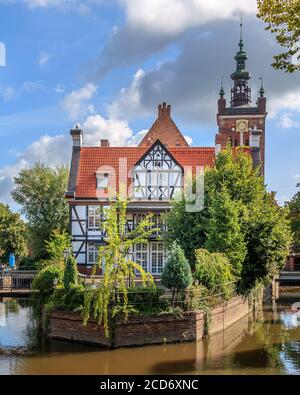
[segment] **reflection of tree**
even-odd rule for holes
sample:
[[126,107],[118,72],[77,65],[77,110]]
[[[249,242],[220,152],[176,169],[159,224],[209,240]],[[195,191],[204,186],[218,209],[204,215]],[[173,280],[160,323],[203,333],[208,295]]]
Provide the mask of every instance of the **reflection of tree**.
[[11,298],[4,300],[5,311],[6,315],[9,313],[17,313],[19,310],[19,305],[17,300],[15,299],[9,299]]

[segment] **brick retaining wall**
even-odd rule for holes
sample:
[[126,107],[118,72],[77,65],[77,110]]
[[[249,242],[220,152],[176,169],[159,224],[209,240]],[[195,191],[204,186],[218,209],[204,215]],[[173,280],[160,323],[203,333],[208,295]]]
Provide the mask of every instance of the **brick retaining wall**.
[[[161,314],[153,316],[137,317],[131,317],[126,324],[122,321],[118,322],[115,329],[113,345],[115,347],[178,342],[189,341],[194,341],[203,337],[205,328],[205,313],[201,311],[186,312],[179,316],[172,314]],[[70,313],[59,311],[54,311],[49,318],[48,335],[51,338],[93,344],[108,347],[112,345],[109,340],[105,337],[103,328],[99,328],[95,320],[90,320],[86,326],[82,326],[82,319],[78,313]],[[250,313],[252,309],[247,299],[238,296],[223,304],[214,308],[210,313],[210,318],[209,333],[214,334],[222,331]]]

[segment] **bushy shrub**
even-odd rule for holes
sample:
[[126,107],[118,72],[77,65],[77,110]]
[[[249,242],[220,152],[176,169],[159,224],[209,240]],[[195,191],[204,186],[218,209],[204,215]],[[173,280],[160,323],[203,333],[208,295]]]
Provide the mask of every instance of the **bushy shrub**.
[[67,259],[64,270],[64,285],[65,289],[69,289],[71,285],[77,285],[78,281],[78,275],[77,264],[75,259],[71,254]]
[[167,300],[160,297],[164,294],[163,290],[153,286],[149,287],[135,287],[129,288],[127,292],[128,298],[128,302],[133,308],[139,312],[144,313],[163,311],[167,309],[169,305]]
[[62,284],[63,278],[63,269],[55,265],[51,265],[46,267],[40,271],[34,279],[32,285],[32,289],[38,292],[37,296],[41,302],[41,303],[45,303],[47,300],[53,293],[55,285],[59,285]]
[[208,294],[209,293],[207,288],[202,285],[198,285],[196,286],[190,286],[186,292],[185,291],[185,296],[183,305],[183,309],[186,310],[194,310],[202,308],[206,298]]
[[83,306],[85,289],[83,285],[71,285],[67,290],[62,286],[57,287],[54,291],[50,299],[50,304],[52,309],[59,309],[63,310],[68,311],[80,310]]
[[174,242],[171,249],[170,254],[162,273],[161,279],[161,283],[166,287],[172,290],[172,299],[173,303],[179,292],[184,290],[190,286],[193,280],[191,272],[191,268],[188,261],[185,256],[184,252],[180,246],[175,242]]
[[196,257],[195,278],[212,293],[218,293],[222,294],[227,298],[231,295],[234,288],[235,277],[232,273],[232,267],[227,257],[223,254],[218,253],[214,253],[210,254],[207,250],[203,249],[197,249],[196,252]]

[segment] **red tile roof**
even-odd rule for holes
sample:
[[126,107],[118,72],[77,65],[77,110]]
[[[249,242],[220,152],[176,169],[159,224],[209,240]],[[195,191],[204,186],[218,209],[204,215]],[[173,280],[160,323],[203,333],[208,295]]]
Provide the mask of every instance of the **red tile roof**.
[[[114,171],[116,175],[116,184],[118,187],[120,173],[127,174],[127,182],[129,186],[131,181],[130,176],[130,170],[138,161],[149,148],[131,147],[83,147],[81,149],[77,179],[76,198],[96,198],[96,172],[105,173],[110,173],[110,181],[113,179],[111,175]],[[215,148],[211,147],[185,147],[179,148],[169,148],[168,150],[179,163],[182,167],[191,166],[194,174],[196,170],[196,166],[212,166],[215,158]]]

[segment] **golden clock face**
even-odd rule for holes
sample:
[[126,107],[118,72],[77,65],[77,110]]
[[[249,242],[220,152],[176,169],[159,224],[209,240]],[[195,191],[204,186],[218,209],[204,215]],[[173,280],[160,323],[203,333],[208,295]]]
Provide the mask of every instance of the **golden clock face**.
[[242,133],[248,132],[248,120],[237,120],[236,123],[236,131]]

